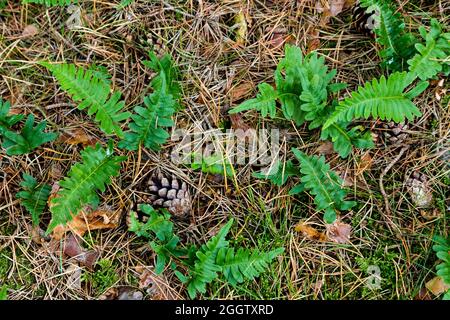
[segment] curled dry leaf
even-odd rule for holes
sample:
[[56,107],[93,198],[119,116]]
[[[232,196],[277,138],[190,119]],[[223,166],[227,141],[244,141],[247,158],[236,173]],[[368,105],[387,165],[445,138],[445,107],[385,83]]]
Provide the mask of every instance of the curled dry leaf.
[[327,237],[323,232],[319,232],[318,230],[304,222],[299,222],[295,227],[295,231],[299,232],[300,233],[306,238],[310,240],[321,241],[327,241]]
[[349,243],[350,241],[351,230],[351,226],[347,224],[343,223],[338,220],[335,221],[335,222],[326,226],[327,228],[327,235],[330,240],[334,242],[342,244]]
[[87,208],[81,211],[70,221],[64,226],[60,225],[54,228],[52,236],[56,239],[61,239],[66,231],[71,231],[81,237],[88,231],[103,229],[113,229],[117,227],[119,223],[120,217],[120,211],[116,211],[109,209],[111,208],[103,207],[94,211],[88,212],[91,211]]
[[255,86],[252,82],[248,81],[246,81],[234,86],[229,90],[228,95],[232,103],[237,102],[245,98],[249,95],[250,95],[253,90]]
[[172,288],[170,286],[167,279],[164,275],[158,275],[154,272],[153,268],[141,266],[137,266],[136,270],[140,275],[139,288],[146,291],[150,296],[152,300],[178,300],[182,297]]
[[425,286],[434,296],[438,296],[450,289],[450,285],[446,284],[441,277],[437,276],[426,283]]
[[84,146],[84,147],[89,146],[95,146],[97,140],[95,139],[91,136],[86,133],[84,129],[78,128],[74,128],[76,129],[70,129],[63,132],[58,139],[58,142],[67,144],[72,145],[76,145],[80,144]]
[[356,177],[360,175],[371,168],[373,161],[372,157],[369,152],[365,152],[361,157],[357,165],[356,173]]
[[78,237],[70,233],[64,242],[64,246],[63,250],[64,254],[75,259],[79,263],[91,269],[92,269],[99,256],[98,252],[94,250],[88,250],[84,249],[81,245],[82,240]]

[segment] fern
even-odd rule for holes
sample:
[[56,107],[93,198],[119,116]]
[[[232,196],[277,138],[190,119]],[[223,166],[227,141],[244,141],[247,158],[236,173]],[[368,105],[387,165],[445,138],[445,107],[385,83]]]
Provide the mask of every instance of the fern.
[[46,121],[41,122],[34,127],[34,115],[29,115],[20,133],[9,131],[3,131],[4,140],[2,146],[5,148],[8,155],[19,155],[28,153],[43,144],[52,141],[56,139],[57,135],[56,133],[46,133],[43,131],[46,126]]
[[200,249],[196,254],[197,258],[193,269],[190,270],[189,275],[189,279],[187,285],[187,289],[190,297],[193,298],[196,296],[197,292],[204,293],[206,292],[206,285],[218,277],[217,273],[221,271],[221,267],[216,264],[216,260],[219,250],[228,246],[228,241],[225,239],[233,223],[233,219],[229,219],[231,220],[219,231],[217,235],[213,237],[204,245]]
[[[433,240],[437,244],[433,245],[433,249],[436,253],[437,258],[443,261],[436,267],[437,271],[437,275],[441,277],[444,282],[448,285],[450,285],[450,237],[446,238],[439,236],[435,236]],[[450,289],[444,296],[444,300],[450,300]]]
[[309,156],[297,149],[293,148],[292,150],[297,159],[300,161],[301,167],[300,171],[302,175],[301,178],[301,184],[295,187],[291,190],[290,194],[296,194],[304,190],[308,190],[314,197],[314,201],[317,207],[317,210],[325,210],[324,217],[325,222],[332,223],[336,218],[336,211],[349,210],[355,205],[355,202],[343,200],[347,194],[345,190],[341,188],[342,180],[335,172],[331,170],[329,165],[325,163],[325,157]]
[[[270,115],[273,119],[276,115],[276,101],[280,102],[283,115],[286,119],[295,121],[298,126],[307,121],[309,122],[309,129],[316,129],[323,125],[334,110],[333,104],[329,105],[328,101],[331,94],[336,93],[346,87],[346,83],[331,83],[336,74],[336,70],[328,71],[324,57],[319,57],[317,53],[313,52],[304,58],[300,48],[286,44],[285,51],[285,56],[279,63],[275,72],[276,89],[265,83],[259,85],[259,95],[254,99],[249,100],[232,109],[229,113],[234,113],[256,108],[263,116]],[[341,121],[322,133],[321,139],[331,139],[335,150],[344,158],[349,155],[354,145],[360,148],[370,148],[374,146],[369,132],[363,132],[362,128],[348,129],[349,121]]]
[[20,114],[18,115],[9,115],[10,109],[11,106],[9,101],[4,102],[0,97],[0,137],[14,125],[22,120],[24,116]]
[[180,94],[179,85],[175,82],[177,75],[170,56],[166,55],[160,60],[152,53],[150,53],[151,60],[146,62],[146,65],[159,73],[151,82],[154,92],[150,95],[144,98],[144,103],[145,107],[138,106],[134,108],[135,113],[131,117],[133,121],[129,125],[129,131],[125,133],[124,139],[119,143],[119,147],[131,150],[137,150],[141,144],[148,148],[156,151],[160,150],[161,145],[165,143],[170,136],[164,128],[172,127],[174,123],[171,118],[174,113],[181,108],[177,101]]
[[405,31],[405,23],[401,15],[395,12],[396,10],[391,2],[387,0],[361,0],[360,2],[362,7],[368,8],[368,12],[374,9],[378,13],[376,16],[377,20],[377,24],[374,29],[376,36],[376,41],[384,48],[378,53],[383,60],[383,65],[393,71],[402,71],[407,66],[405,62],[415,54],[414,44],[418,41],[412,34]]
[[167,239],[172,235],[173,231],[173,225],[170,221],[170,215],[166,212],[160,216],[150,205],[142,204],[137,208],[149,217],[146,223],[142,223],[137,220],[135,214],[130,214],[131,223],[128,230],[134,232],[137,236],[141,236],[149,238],[151,237],[150,231],[154,233],[158,239],[163,241]]
[[278,248],[268,252],[261,252],[257,249],[252,250],[240,248],[235,252],[235,248],[223,248],[219,249],[216,260],[217,265],[221,267],[226,281],[233,285],[233,286],[244,281],[245,279],[252,280],[260,275],[260,273],[264,272],[272,260],[284,252],[284,248]]
[[338,121],[350,121],[356,118],[368,118],[370,116],[384,120],[392,120],[396,122],[403,122],[406,118],[411,120],[416,116],[421,116],[421,113],[411,100],[425,90],[428,85],[428,82],[422,82],[410,91],[406,92],[404,91],[412,82],[415,78],[409,74],[396,72],[386,79],[383,75],[379,80],[375,79],[371,82],[367,82],[364,87],[359,87],[357,91],[353,92],[351,96],[340,102],[335,111],[324,124],[323,129],[326,129]]
[[266,83],[262,83],[258,85],[259,92],[256,98],[248,100],[244,102],[238,106],[230,110],[229,114],[232,114],[244,111],[253,109],[259,111],[264,118],[269,114],[271,118],[275,118],[276,114],[276,102],[279,96],[276,90],[270,85]]
[[124,107],[124,102],[120,101],[121,97],[121,92],[115,92],[110,95],[110,82],[105,80],[104,76],[99,76],[99,73],[91,69],[87,69],[79,68],[72,64],[52,64],[45,62],[40,63],[51,71],[60,84],[63,90],[67,91],[74,101],[79,103],[78,109],[82,110],[87,109],[87,113],[91,115],[95,114],[95,120],[100,123],[100,128],[107,134],[116,133],[119,137],[123,136],[122,130],[120,126],[120,122],[128,118],[131,114],[128,112],[120,112]]
[[16,194],[16,197],[20,199],[20,203],[25,207],[27,211],[31,214],[33,225],[39,225],[40,217],[44,210],[47,204],[47,200],[50,194],[51,188],[48,184],[39,185],[38,182],[30,175],[23,173],[23,180],[20,184],[22,190]]
[[79,1],[77,0],[22,0],[22,4],[34,3],[35,4],[43,4],[47,6],[62,6],[71,4],[76,3]]
[[426,80],[434,77],[438,73],[442,71],[444,66],[450,66],[450,33],[442,33],[442,27],[436,19],[431,19],[431,30],[427,33],[424,27],[420,27],[419,31],[426,43],[425,45],[419,43],[415,46],[418,53],[408,61],[410,73],[411,72],[422,80]]
[[64,224],[71,220],[85,204],[92,203],[98,203],[98,198],[96,191],[104,191],[106,184],[110,183],[111,177],[119,175],[120,163],[126,159],[126,157],[118,156],[114,156],[111,142],[105,151],[98,143],[95,147],[89,147],[81,152],[82,162],[72,166],[66,178],[58,183],[61,188],[50,202],[50,210],[52,214],[52,218],[47,230],[47,233],[51,232],[57,225]]

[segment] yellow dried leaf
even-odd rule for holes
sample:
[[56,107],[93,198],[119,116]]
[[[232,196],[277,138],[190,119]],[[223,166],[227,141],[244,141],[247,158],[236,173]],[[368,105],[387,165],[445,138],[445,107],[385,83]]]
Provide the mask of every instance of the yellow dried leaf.
[[327,237],[323,232],[319,232],[318,230],[313,227],[312,227],[304,222],[299,222],[295,227],[295,231],[299,232],[300,233],[306,238],[310,240],[322,241],[326,241]]
[[450,285],[445,284],[441,277],[437,276],[429,281],[425,284],[426,287],[433,295],[438,296],[450,289]]

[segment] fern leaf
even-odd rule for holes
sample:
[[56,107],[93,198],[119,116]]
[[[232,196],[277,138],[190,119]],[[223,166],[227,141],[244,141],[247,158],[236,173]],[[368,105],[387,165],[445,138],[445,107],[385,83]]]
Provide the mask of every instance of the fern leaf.
[[360,2],[362,7],[368,8],[368,12],[374,10],[378,13],[375,16],[377,20],[374,30],[376,37],[376,41],[384,48],[378,53],[383,60],[383,65],[393,71],[402,71],[406,65],[406,61],[415,54],[414,45],[418,40],[410,33],[405,33],[405,23],[401,15],[395,12],[396,10],[390,1],[382,0],[361,0]]
[[[201,169],[202,172],[209,174],[219,174],[223,176],[226,176],[231,178],[234,177],[235,173],[233,166],[223,155],[219,154],[215,154],[207,157],[201,155],[201,162],[195,162],[191,163],[191,169],[196,170]],[[193,156],[195,160],[198,154],[194,153]]]
[[138,209],[150,218],[144,223],[139,222],[134,213],[130,215],[131,220],[129,231],[134,232],[137,236],[141,236],[149,238],[151,237],[150,231],[154,233],[159,240],[164,241],[169,239],[173,234],[173,224],[170,220],[170,215],[166,212],[162,214],[158,214],[150,205],[145,204],[141,204]]
[[65,224],[73,218],[84,205],[93,202],[98,201],[97,190],[104,192],[107,183],[111,182],[111,177],[118,176],[120,168],[120,163],[126,159],[126,157],[118,156],[114,156],[111,143],[105,151],[98,143],[95,147],[89,147],[81,152],[82,162],[72,166],[66,178],[58,183],[61,188],[50,202],[50,210],[52,214],[52,219],[48,227],[47,234],[51,232],[57,225]]
[[22,120],[24,116],[22,114],[16,115],[9,115],[10,109],[11,106],[9,101],[4,102],[0,97],[0,137],[14,125]]
[[124,138],[119,144],[119,148],[125,148],[129,150],[137,150],[142,143],[147,148],[157,151],[160,150],[162,144],[164,144],[170,136],[168,132],[163,128],[171,127],[174,123],[171,118],[175,111],[175,101],[172,95],[167,93],[165,80],[162,80],[163,84],[161,86],[160,90],[156,91],[151,95],[144,98],[145,108],[138,106],[134,109],[135,113],[131,117],[133,121],[129,125],[130,131],[126,132]]
[[442,27],[436,19],[431,19],[431,30],[427,33],[424,27],[420,27],[420,33],[426,42],[425,46],[419,43],[415,45],[416,49],[418,52],[415,56],[408,61],[410,73],[411,72],[422,80],[430,79],[443,70],[444,65],[450,65],[450,33],[442,33]]
[[20,133],[9,131],[3,132],[4,140],[2,146],[5,148],[8,155],[16,155],[25,154],[30,152],[39,146],[45,143],[55,140],[57,136],[57,133],[46,133],[43,131],[46,126],[46,121],[41,122],[34,127],[34,115],[29,115]]
[[446,238],[439,236],[435,236],[433,240],[437,244],[433,245],[433,249],[436,253],[436,255],[442,262],[436,267],[437,271],[437,275],[441,277],[446,284],[450,285],[450,237]]
[[22,177],[24,179],[20,184],[22,190],[16,194],[16,197],[20,199],[20,203],[25,207],[27,211],[31,214],[33,225],[39,225],[40,217],[44,210],[47,204],[47,200],[50,194],[51,188],[48,184],[39,185],[38,182],[30,175],[24,173]]
[[264,272],[272,260],[284,252],[284,248],[278,248],[268,252],[261,252],[257,249],[248,250],[250,249],[239,248],[235,253],[235,248],[228,248],[224,247],[219,250],[217,256],[216,263],[222,268],[222,272],[227,282],[234,286],[239,283],[242,283],[245,279],[252,280],[259,276],[263,272]]
[[301,164],[301,185],[296,187],[289,193],[295,194],[305,189],[309,191],[314,197],[314,201],[317,207],[317,210],[325,210],[324,219],[327,223],[332,223],[336,218],[336,211],[341,210],[348,210],[354,206],[354,202],[344,200],[347,194],[345,190],[341,188],[342,180],[334,171],[330,170],[329,165],[325,163],[325,157],[309,156],[297,149],[293,148],[292,151]]
[[255,110],[261,113],[262,117],[265,117],[269,114],[272,119],[276,116],[276,101],[278,97],[277,91],[270,85],[266,83],[262,83],[258,85],[259,92],[256,98],[248,100],[244,102],[238,106],[230,110],[229,113],[232,114],[248,110]]
[[190,298],[195,298],[197,292],[204,293],[206,292],[206,285],[218,277],[217,272],[221,272],[221,267],[216,264],[217,255],[220,249],[224,248],[228,245],[228,241],[225,239],[233,223],[233,219],[231,219],[224,227],[223,226],[216,236],[212,237],[206,244],[204,244],[196,254],[197,258],[193,269],[189,273],[190,278],[187,287]]
[[79,1],[77,0],[22,0],[22,3],[25,4],[31,3],[38,4],[42,4],[48,6],[62,6],[71,4],[76,3]]
[[392,120],[396,122],[403,122],[406,118],[411,120],[416,116],[421,116],[421,113],[411,100],[413,98],[421,93],[428,86],[427,82],[420,83],[417,87],[408,92],[404,92],[415,78],[405,72],[400,73],[396,72],[386,79],[383,75],[379,80],[375,79],[371,82],[367,82],[364,87],[359,87],[357,91],[353,92],[351,96],[340,102],[335,111],[324,124],[323,129],[327,129],[332,124],[341,121],[350,121],[356,118],[368,118],[370,116],[384,120]]
[[116,133],[119,137],[123,136],[122,130],[120,126],[120,122],[128,118],[131,114],[128,112],[120,112],[124,107],[124,102],[120,101],[121,97],[121,92],[114,92],[111,96],[109,82],[102,77],[99,77],[97,72],[91,69],[87,69],[79,68],[72,64],[52,64],[45,62],[40,63],[51,71],[60,84],[63,90],[67,91],[74,101],[79,103],[78,109],[82,110],[87,109],[87,113],[91,115],[95,114],[95,120],[100,123],[100,128],[107,134]]

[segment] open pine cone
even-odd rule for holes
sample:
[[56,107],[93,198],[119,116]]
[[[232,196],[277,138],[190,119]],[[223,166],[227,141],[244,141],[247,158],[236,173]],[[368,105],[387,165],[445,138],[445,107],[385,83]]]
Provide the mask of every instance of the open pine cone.
[[148,192],[150,193],[149,200],[149,204],[156,208],[159,207],[167,208],[169,212],[175,216],[180,217],[188,215],[191,210],[192,200],[186,183],[180,180],[175,176],[167,177],[160,173],[152,176],[148,181]]
[[369,36],[374,37],[374,30],[373,32],[375,22],[378,14],[374,11],[370,12],[366,12],[367,8],[360,7],[359,0],[354,6],[352,10],[353,22],[357,31],[365,34]]
[[398,123],[390,122],[383,125],[383,126],[385,130],[383,132],[386,144],[392,144],[390,145],[398,144],[402,144],[408,137],[408,133],[406,132],[408,129],[408,124],[404,124]]

